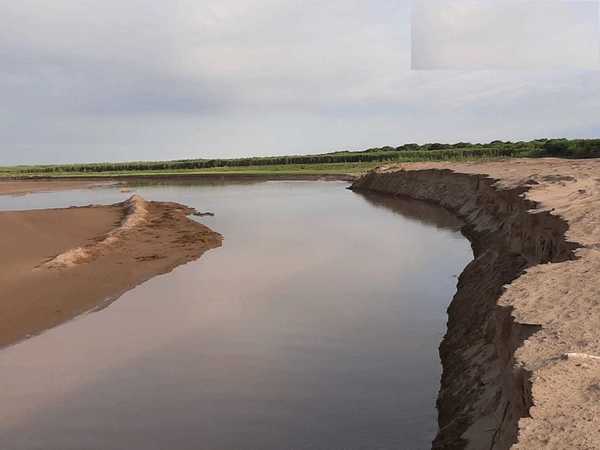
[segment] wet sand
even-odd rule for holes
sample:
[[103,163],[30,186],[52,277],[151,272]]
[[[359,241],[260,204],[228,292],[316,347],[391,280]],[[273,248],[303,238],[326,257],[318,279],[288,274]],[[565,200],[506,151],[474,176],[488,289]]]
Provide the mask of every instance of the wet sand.
[[0,195],[23,195],[38,192],[45,192],[76,189],[85,189],[113,185],[122,185],[126,190],[129,185],[139,186],[150,183],[154,184],[161,181],[171,184],[196,184],[201,180],[207,184],[222,183],[224,179],[229,182],[244,183],[262,182],[268,180],[288,181],[295,180],[303,181],[310,180],[335,181],[353,181],[357,176],[350,174],[282,174],[270,173],[266,174],[206,173],[195,174],[191,173],[182,173],[164,175],[160,174],[150,175],[138,175],[132,174],[121,176],[88,177],[54,178],[0,179]]
[[63,190],[76,189],[84,189],[115,184],[115,181],[83,180],[70,180],[59,179],[55,180],[0,180],[0,195],[23,195],[31,193]]
[[[130,289],[156,275],[168,272],[180,265],[198,258],[207,250],[220,245],[222,236],[187,217],[193,210],[177,203],[148,202],[135,195],[128,201],[114,205],[0,213],[0,286],[0,347],[11,344],[68,320],[80,314],[106,305]],[[33,186],[26,182],[19,186],[20,182],[2,183],[2,191],[14,193],[30,192],[33,188],[42,190],[63,189],[76,186],[68,182],[55,182]]]

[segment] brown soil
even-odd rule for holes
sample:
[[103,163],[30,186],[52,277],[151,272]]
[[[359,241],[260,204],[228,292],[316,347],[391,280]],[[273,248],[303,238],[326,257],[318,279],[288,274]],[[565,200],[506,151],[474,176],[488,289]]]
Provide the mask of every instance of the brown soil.
[[358,180],[353,188],[406,196],[435,202],[452,210],[470,225],[464,230],[473,243],[475,258],[461,275],[456,295],[449,308],[448,330],[440,349],[443,366],[442,385],[438,400],[440,430],[433,448],[448,449],[600,449],[600,277],[600,160],[581,161],[542,159],[477,163],[417,163],[384,167]]
[[[168,272],[177,266],[199,258],[204,251],[221,245],[221,236],[187,217],[194,210],[175,203],[147,202],[135,195],[129,200],[117,205],[17,212],[0,212],[0,286],[0,348],[70,319],[84,312],[106,305],[131,288],[156,275]],[[29,189],[29,186],[11,188],[13,192]]]

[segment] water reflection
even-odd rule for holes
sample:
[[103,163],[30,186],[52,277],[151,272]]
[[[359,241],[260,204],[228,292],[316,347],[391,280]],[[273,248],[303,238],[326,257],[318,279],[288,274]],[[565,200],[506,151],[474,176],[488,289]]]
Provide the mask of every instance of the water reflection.
[[356,193],[368,201],[371,205],[384,208],[395,212],[404,217],[419,221],[424,224],[435,226],[437,228],[459,231],[464,225],[463,221],[445,209],[428,202],[414,200],[407,197],[397,196],[390,196],[369,192],[358,192]]

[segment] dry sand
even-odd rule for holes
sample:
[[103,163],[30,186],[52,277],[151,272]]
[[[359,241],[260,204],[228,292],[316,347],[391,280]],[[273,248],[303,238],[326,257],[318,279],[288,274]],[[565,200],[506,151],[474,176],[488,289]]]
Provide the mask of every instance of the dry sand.
[[[177,266],[198,258],[204,251],[221,245],[221,236],[187,217],[194,210],[175,203],[146,202],[136,195],[126,202],[110,206],[98,206],[17,212],[0,212],[0,333],[0,347],[13,343],[70,319],[84,312],[106,305],[131,288],[156,275],[168,272]],[[36,186],[35,190],[62,189],[75,186],[70,182]],[[30,192],[32,188],[26,181],[23,187],[11,182],[10,193]]]
[[[505,236],[509,245],[516,245],[514,253],[532,257],[526,270],[515,278],[495,295],[496,311],[490,311],[491,319],[483,318],[481,322],[487,329],[468,330],[470,323],[460,323],[461,315],[476,314],[465,309],[469,303],[480,305],[483,291],[468,289],[481,283],[490,274],[476,271],[486,267],[486,261],[498,257],[484,249],[493,242],[479,242],[481,256],[466,271],[450,311],[450,326],[455,326],[446,339],[444,371],[453,376],[445,380],[447,391],[440,399],[441,407],[454,412],[441,432],[442,439],[450,428],[467,430],[462,436],[462,443],[449,435],[449,447],[440,441],[440,448],[504,449],[511,445],[507,421],[507,407],[525,402],[528,407],[514,422],[518,439],[514,449],[600,449],[600,160],[564,160],[548,158],[494,162],[401,164],[381,168],[362,184],[367,188],[436,201],[464,215],[475,231],[485,231],[487,236]],[[481,334],[485,338],[462,348],[452,336],[468,339],[464,332]],[[554,249],[564,248],[559,239],[575,248],[571,258],[559,258]],[[529,373],[531,384],[518,382],[517,375]],[[566,223],[559,237],[552,221]],[[508,359],[513,365],[505,368],[494,362]],[[511,355],[504,354],[511,346],[510,340],[518,345]],[[513,319],[501,321],[502,311],[507,311]],[[528,208],[519,198],[536,202]],[[464,414],[462,425],[457,423],[457,414]],[[474,390],[478,400],[466,399]],[[453,366],[461,367],[462,373],[453,372]],[[512,371],[513,379],[501,374]],[[526,333],[520,336],[513,335],[520,330]],[[544,256],[535,263],[536,254]],[[554,262],[540,264],[545,258]]]

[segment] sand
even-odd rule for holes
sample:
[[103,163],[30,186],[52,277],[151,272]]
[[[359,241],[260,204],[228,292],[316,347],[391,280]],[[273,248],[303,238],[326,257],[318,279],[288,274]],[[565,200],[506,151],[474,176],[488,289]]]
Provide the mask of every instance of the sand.
[[449,309],[448,333],[441,347],[444,372],[439,400],[441,425],[435,448],[503,449],[511,447],[521,449],[600,449],[600,160],[565,160],[548,158],[466,163],[417,163],[386,166],[356,183],[358,187],[434,201],[455,211],[469,223],[476,258],[461,275],[457,294]]
[[[200,257],[202,253],[221,244],[221,236],[199,223],[188,218],[193,210],[177,203],[147,202],[136,195],[126,202],[109,206],[97,206],[16,212],[0,212],[0,315],[0,347],[11,344],[73,318],[81,313],[106,306],[128,290],[156,275],[168,272],[180,265]],[[36,185],[35,189],[61,189],[83,185],[59,182],[51,185]],[[32,187],[27,182],[21,187],[11,182],[10,193],[30,191]]]
[[76,189],[84,189],[115,184],[115,181],[81,180],[66,180],[62,179],[50,180],[40,179],[42,180],[20,180],[0,179],[0,195],[23,195],[36,192],[43,192]]

